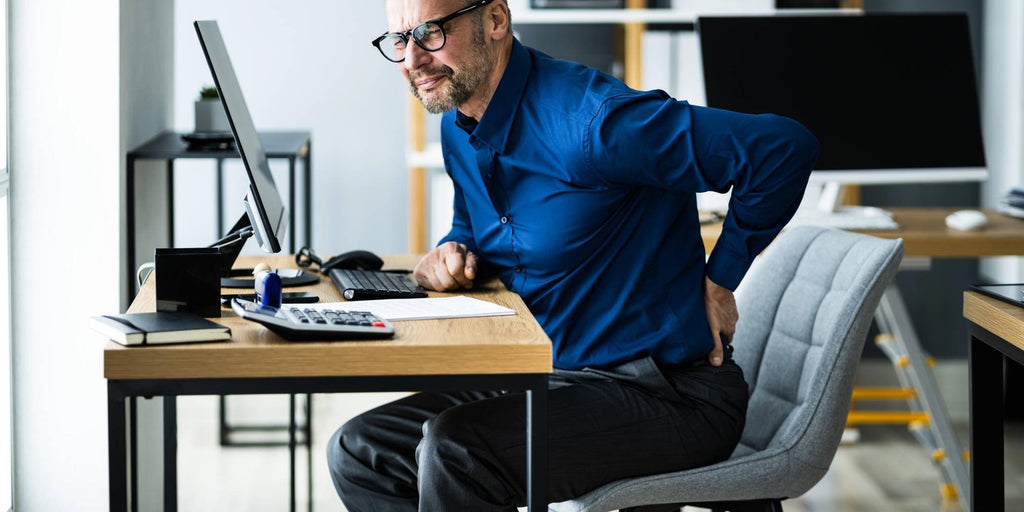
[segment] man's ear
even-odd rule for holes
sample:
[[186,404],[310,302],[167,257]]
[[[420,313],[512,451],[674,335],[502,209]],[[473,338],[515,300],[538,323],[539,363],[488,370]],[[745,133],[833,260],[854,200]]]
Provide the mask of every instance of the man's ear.
[[484,25],[485,31],[490,38],[494,40],[501,40],[505,38],[510,30],[510,16],[507,4],[504,0],[499,0],[491,3],[488,7],[488,11],[484,15]]

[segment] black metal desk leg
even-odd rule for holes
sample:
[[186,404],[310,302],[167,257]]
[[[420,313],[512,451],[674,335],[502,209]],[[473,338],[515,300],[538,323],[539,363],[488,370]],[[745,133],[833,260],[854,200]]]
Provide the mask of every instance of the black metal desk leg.
[[224,233],[225,229],[224,222],[224,208],[223,199],[224,187],[223,164],[223,158],[217,158],[216,161],[217,183],[217,203],[216,201],[217,209],[216,217],[217,221],[217,229],[214,235],[219,236]]
[[126,417],[125,396],[121,391],[116,383],[108,381],[108,454],[109,504],[111,512],[127,512],[128,498],[126,456]]
[[128,436],[129,444],[129,480],[130,498],[129,500],[131,512],[138,512],[138,423],[138,397],[132,395],[128,400],[129,432]]
[[304,203],[305,223],[304,227],[305,233],[305,245],[312,247],[311,234],[311,190],[312,186],[311,181],[311,140],[307,144],[307,149],[304,160],[304,192],[305,198]]
[[312,512],[313,508],[312,501],[312,488],[313,490],[312,473],[313,447],[312,442],[312,393],[306,393],[305,439],[307,448],[307,486],[308,512]]
[[168,214],[168,247],[174,247],[174,214],[175,210],[174,205],[174,160],[167,160],[167,196],[168,206],[167,210]]
[[127,291],[126,300],[131,301],[135,294],[135,270],[137,267],[136,259],[135,224],[135,171],[136,159],[128,156],[126,164],[126,185],[125,208],[127,215],[126,221],[127,269],[126,283]]
[[289,396],[289,426],[288,431],[289,435],[288,444],[289,448],[290,464],[290,512],[296,512],[296,429],[296,395],[292,392]]
[[548,488],[547,463],[547,376],[539,377],[539,383],[532,389],[527,391],[527,501],[530,512],[546,512],[548,508],[546,497]]
[[970,462],[972,511],[1004,510],[1004,431],[1003,427],[1004,413],[1003,386],[1005,358],[999,351],[972,335],[970,343]]
[[296,215],[297,209],[295,201],[296,194],[295,193],[295,157],[288,158],[289,166],[289,199],[288,208],[293,212],[289,217],[289,252],[294,253],[299,251],[295,244],[296,240],[295,225],[296,227]]
[[177,443],[176,396],[163,396],[164,440],[164,512],[177,512]]

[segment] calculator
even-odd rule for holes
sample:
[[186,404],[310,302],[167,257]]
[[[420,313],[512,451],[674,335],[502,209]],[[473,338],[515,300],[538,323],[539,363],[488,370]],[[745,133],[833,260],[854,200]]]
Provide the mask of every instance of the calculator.
[[349,311],[304,307],[300,304],[285,304],[278,308],[266,306],[250,301],[237,298],[232,298],[231,307],[239,317],[262,324],[272,331],[289,340],[325,340],[372,339],[389,338],[394,335],[394,328],[391,323],[369,312],[359,311]]

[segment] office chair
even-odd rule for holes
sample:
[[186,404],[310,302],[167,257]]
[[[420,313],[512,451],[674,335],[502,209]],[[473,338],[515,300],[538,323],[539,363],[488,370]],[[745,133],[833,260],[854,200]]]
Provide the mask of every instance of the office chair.
[[751,392],[744,433],[730,459],[711,466],[612,482],[573,500],[552,504],[550,510],[560,512],[675,512],[685,505],[735,512],[781,512],[781,500],[802,495],[824,476],[838,448],[850,403],[854,374],[872,317],[887,284],[893,279],[903,254],[902,240],[886,240],[843,231],[806,226],[787,229],[754,264],[736,294],[740,319],[733,342],[734,357],[743,369]]

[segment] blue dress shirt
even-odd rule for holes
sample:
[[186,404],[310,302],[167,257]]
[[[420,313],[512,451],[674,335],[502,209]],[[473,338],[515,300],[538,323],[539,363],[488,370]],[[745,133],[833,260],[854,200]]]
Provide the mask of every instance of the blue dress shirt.
[[[555,59],[514,41],[510,61],[496,90],[479,122],[452,109],[442,117],[442,145],[446,168],[455,188],[453,227],[444,240],[466,244],[481,260],[480,276],[495,272],[508,289],[519,293],[553,342],[554,367],[564,369],[605,368],[648,356],[659,364],[675,364],[704,358],[714,345],[705,311],[703,285],[705,275],[718,285],[734,290],[755,258],[773,239],[797,209],[817,154],[817,140],[796,121],[773,115],[750,115],[694,106],[659,91],[637,92],[611,76],[578,64]],[[707,263],[696,208],[695,192],[728,190],[733,192],[721,235]]]

